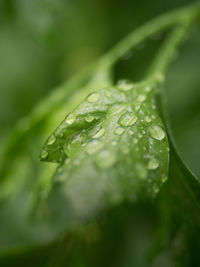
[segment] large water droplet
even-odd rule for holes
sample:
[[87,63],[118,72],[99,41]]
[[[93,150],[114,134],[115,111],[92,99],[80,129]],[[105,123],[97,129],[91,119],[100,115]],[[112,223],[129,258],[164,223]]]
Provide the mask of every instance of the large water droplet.
[[109,109],[109,113],[113,115],[119,113],[124,110],[127,106],[127,104],[117,104],[113,106]]
[[105,131],[105,129],[104,128],[100,128],[95,134],[93,137],[94,138],[98,138],[104,135]]
[[165,133],[163,129],[159,126],[157,125],[152,125],[154,126],[149,127],[149,132],[151,137],[157,140],[163,140],[165,137]]
[[50,145],[54,144],[56,140],[56,137],[53,135],[48,139],[47,144]]
[[114,132],[114,133],[118,135],[122,135],[124,132],[125,131],[124,128],[120,127],[117,127]]
[[158,168],[159,166],[159,161],[155,158],[151,158],[153,159],[150,159],[147,166],[149,170],[153,170]]
[[119,120],[119,124],[126,127],[128,126],[132,126],[137,120],[137,118],[134,113],[127,113],[123,115],[122,115],[120,119]]
[[100,96],[100,94],[98,93],[93,93],[89,95],[87,99],[88,102],[93,103],[97,102],[99,100]]
[[70,114],[66,117],[65,122],[70,125],[73,124],[76,119],[76,115],[72,113]]
[[96,162],[97,166],[103,169],[109,168],[110,167],[114,164],[116,160],[115,155],[111,152],[107,150],[104,150],[102,151],[98,154],[96,158]]
[[103,143],[97,140],[94,140],[89,143],[88,144],[86,148],[87,153],[91,155],[96,153],[97,152],[101,149],[103,148]]

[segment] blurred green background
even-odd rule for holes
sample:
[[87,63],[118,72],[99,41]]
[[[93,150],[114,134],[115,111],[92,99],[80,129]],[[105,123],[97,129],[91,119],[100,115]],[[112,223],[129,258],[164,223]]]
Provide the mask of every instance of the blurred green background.
[[[70,77],[93,62],[110,49],[119,41],[129,33],[145,22],[158,15],[193,2],[189,0],[155,0],[151,1],[145,0],[126,0],[122,1],[108,0],[0,0],[0,137],[0,144],[2,148],[17,121],[28,114],[37,103]],[[62,258],[59,253],[65,254],[71,247],[62,249],[56,254],[61,262],[42,266],[68,266],[62,263],[70,260],[70,266],[105,266],[105,259],[110,259],[106,266],[146,266],[143,256],[152,244],[153,235],[157,227],[157,215],[155,209],[150,206],[131,207],[126,205],[111,212],[105,226],[100,226],[105,235],[101,244],[96,246],[96,241],[99,237],[99,230],[95,225],[91,226],[92,240],[88,237],[93,249],[85,251],[85,244],[77,242],[74,251],[69,253],[70,259]],[[170,121],[178,149],[183,158],[195,174],[200,178],[200,78],[199,74],[200,66],[200,25],[196,25],[180,51],[168,72],[164,89],[167,96]],[[114,76],[116,80],[123,78],[137,80],[143,77],[143,73],[158,45],[156,36],[155,39],[131,52],[123,58],[116,64]],[[173,263],[174,256],[171,251],[166,250],[153,266],[184,266]],[[41,257],[48,257],[55,250],[53,245],[39,249],[39,262],[46,261]],[[36,266],[40,263],[36,261],[30,264],[33,259],[32,252],[24,259],[24,265],[19,260],[19,266]],[[179,236],[173,245],[181,248],[179,252],[184,254],[185,248],[175,244],[182,241]],[[121,233],[121,240],[115,240],[116,231]],[[185,266],[196,266],[187,254],[190,264]],[[16,259],[7,266],[10,266],[14,266]],[[121,242],[121,246],[115,246],[115,242]],[[103,249],[107,241],[109,246]],[[90,262],[86,260],[87,256],[91,258]],[[128,249],[121,249],[122,245]],[[1,266],[6,266],[6,261]],[[33,252],[37,255],[37,249]],[[94,259],[98,259],[98,264]]]

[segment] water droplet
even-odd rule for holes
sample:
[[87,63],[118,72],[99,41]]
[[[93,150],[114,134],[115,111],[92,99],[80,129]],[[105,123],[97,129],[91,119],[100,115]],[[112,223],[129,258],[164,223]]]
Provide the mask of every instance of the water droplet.
[[164,174],[161,176],[161,180],[163,183],[166,182],[166,181],[168,177]]
[[88,122],[92,122],[94,120],[94,116],[90,115],[86,116],[85,120]]
[[145,100],[146,100],[146,95],[142,94],[138,96],[137,101],[142,102]]
[[114,114],[116,114],[122,112],[127,106],[127,104],[118,104],[113,106],[109,109],[109,113],[113,115]]
[[117,87],[121,90],[127,91],[133,89],[133,85],[130,81],[126,80],[121,80],[117,83]]
[[105,129],[104,128],[100,128],[95,134],[93,137],[94,138],[98,138],[104,135],[105,131]]
[[145,89],[146,92],[150,92],[152,89],[152,87],[150,86],[146,86]]
[[148,123],[152,122],[151,121],[151,119],[148,115],[146,116],[145,117],[145,121]]
[[104,150],[102,151],[98,154],[96,158],[96,162],[97,166],[98,166],[103,169],[109,168],[110,167],[115,163],[116,159],[114,154],[107,150]]
[[53,134],[48,140],[47,144],[50,145],[54,144],[56,140],[56,138]]
[[141,138],[144,136],[140,133],[138,133],[138,137]]
[[122,135],[124,132],[125,131],[124,128],[120,127],[117,127],[114,132],[114,133],[118,135]]
[[76,115],[72,113],[70,114],[66,117],[65,122],[70,125],[73,124],[76,119]]
[[88,144],[86,148],[87,153],[91,155],[96,153],[97,152],[101,149],[103,148],[103,143],[97,140],[94,140],[89,143]]
[[165,133],[163,129],[159,126],[158,125],[154,125],[150,127],[149,128],[149,132],[151,137],[157,140],[161,140],[160,141],[164,139],[165,137]]
[[148,163],[147,168],[151,170],[157,169],[159,166],[159,161],[155,158],[151,158],[153,159],[150,159]]
[[159,82],[163,82],[165,78],[163,74],[159,72],[156,74],[156,80]]
[[135,108],[136,112],[137,111],[140,109],[141,105],[140,103],[136,103]]
[[41,152],[41,158],[43,159],[47,158],[48,154],[48,152],[44,150]]
[[100,96],[100,94],[98,93],[93,93],[89,95],[87,99],[88,102],[93,103],[97,102],[99,100]]
[[132,126],[137,120],[137,118],[134,113],[129,113],[131,112],[127,113],[121,116],[121,118],[119,120],[119,124],[126,127],[128,126]]

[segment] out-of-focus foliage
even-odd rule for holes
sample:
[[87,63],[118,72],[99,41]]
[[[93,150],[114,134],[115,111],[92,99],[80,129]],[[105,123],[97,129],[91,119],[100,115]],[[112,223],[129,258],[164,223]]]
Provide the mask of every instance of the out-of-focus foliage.
[[[157,198],[153,202],[124,203],[109,209],[106,213],[101,213],[87,224],[78,225],[76,230],[71,230],[77,222],[76,213],[59,193],[59,188],[55,187],[48,204],[42,200],[49,193],[57,164],[39,162],[39,153],[45,140],[67,113],[71,112],[88,94],[84,90],[90,76],[76,82],[72,79],[69,83],[65,83],[50,100],[47,108],[43,105],[28,119],[29,112],[43,99],[48,98],[51,92],[71,76],[109,50],[114,44],[131,31],[148,20],[162,13],[192,2],[187,0],[154,1],[150,4],[148,0],[118,2],[113,0],[56,0],[0,0],[0,146],[0,159],[16,123],[18,128],[16,135],[11,137],[10,147],[7,151],[7,160],[1,165],[0,188],[0,266],[142,266],[189,266],[198,266],[200,212],[198,199],[199,189],[196,181],[177,155],[177,151],[200,180],[200,140],[200,88],[199,68],[200,26],[196,24],[168,72],[163,89],[166,104],[164,117],[170,127],[170,140],[174,137],[171,152],[169,179]],[[145,43],[137,47],[118,61],[115,66],[114,81],[123,78],[137,81],[141,79],[165,36],[156,35]],[[48,114],[39,119],[40,115],[48,109]],[[77,86],[81,91],[72,95]],[[16,143],[15,150],[11,147]],[[26,132],[30,126],[30,132]]]

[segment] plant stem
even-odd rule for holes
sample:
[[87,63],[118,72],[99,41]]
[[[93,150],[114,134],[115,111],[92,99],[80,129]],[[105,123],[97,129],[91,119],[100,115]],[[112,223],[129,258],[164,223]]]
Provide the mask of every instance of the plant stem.
[[119,59],[131,49],[149,37],[172,26],[177,25],[183,25],[187,24],[188,21],[193,22],[196,18],[200,16],[200,4],[199,2],[184,8],[176,10],[166,14],[162,15],[155,19],[147,23],[143,26],[142,26],[133,32],[120,42],[105,55],[103,59],[105,66],[107,65],[110,67]]

